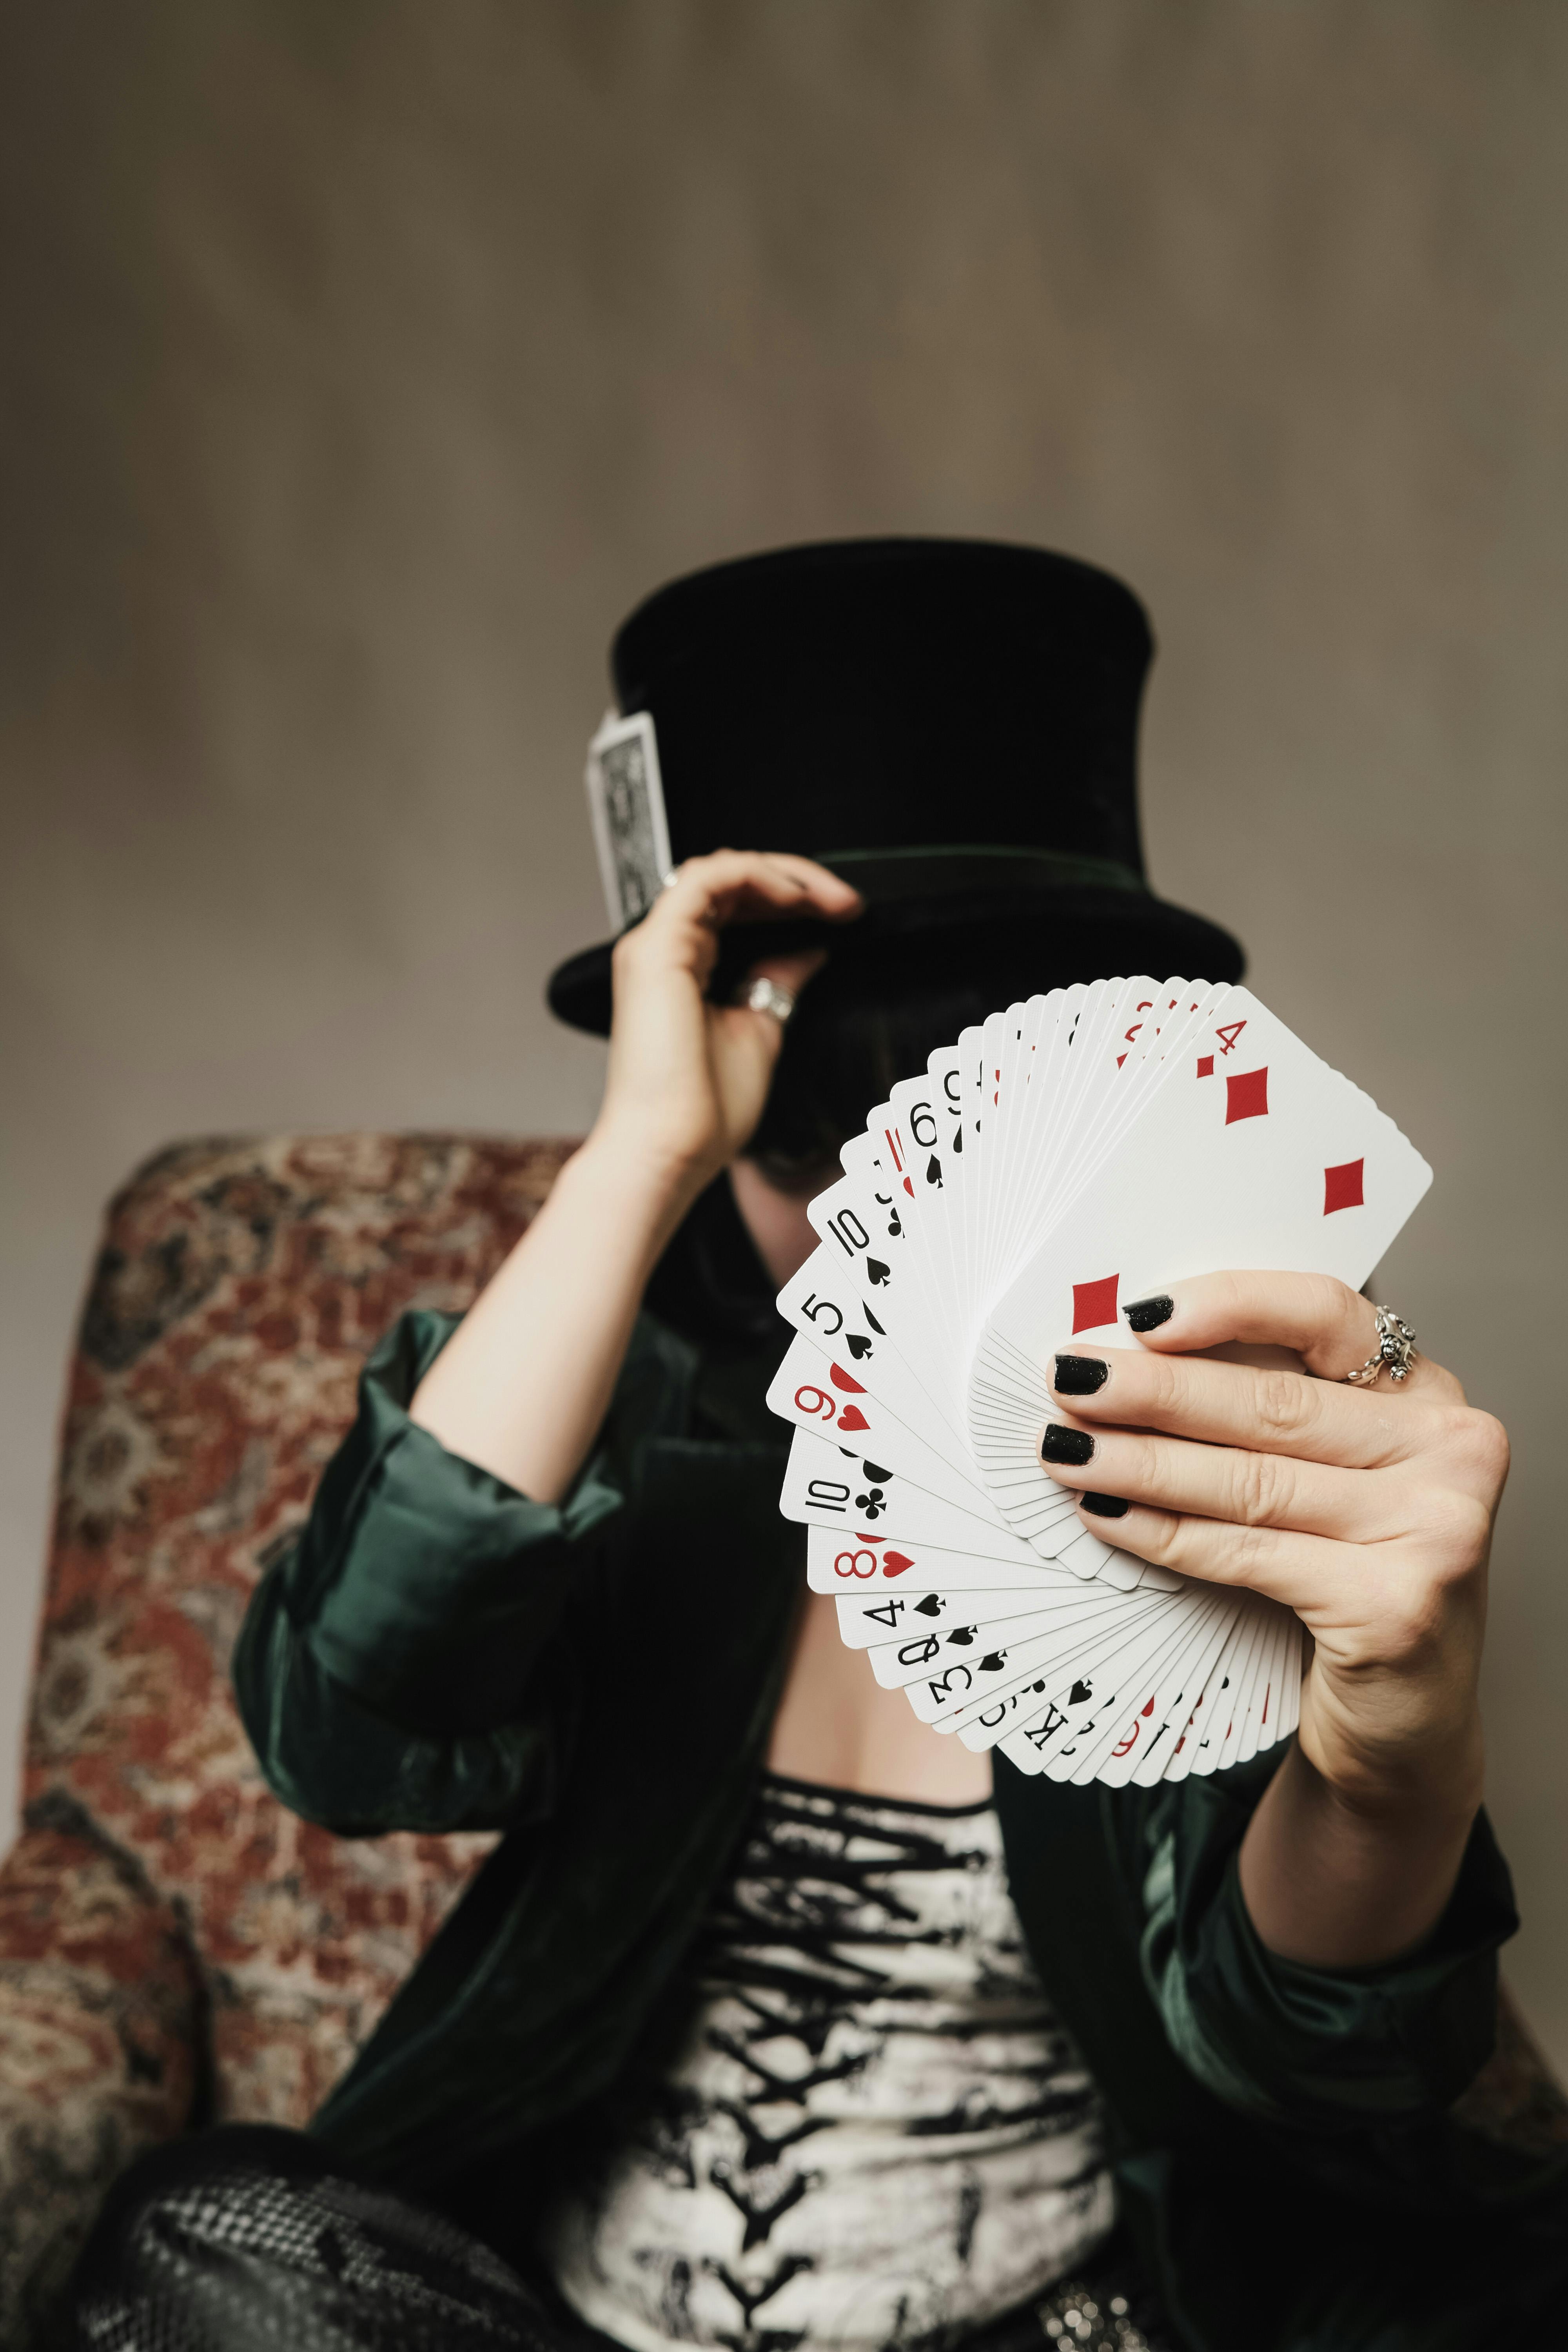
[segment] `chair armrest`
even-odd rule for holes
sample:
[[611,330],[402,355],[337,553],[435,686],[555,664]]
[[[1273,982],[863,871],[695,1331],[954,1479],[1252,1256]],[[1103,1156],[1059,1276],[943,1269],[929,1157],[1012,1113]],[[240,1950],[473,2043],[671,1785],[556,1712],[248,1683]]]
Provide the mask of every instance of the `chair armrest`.
[[1522,2158],[1545,2159],[1561,2165],[1568,2161],[1568,2098],[1504,1982],[1499,1979],[1497,2038],[1491,2057],[1450,2112],[1456,2123],[1486,2141]]
[[110,2183],[142,2147],[173,2136],[192,2118],[202,2041],[200,1983],[178,1918],[148,1887],[134,1864],[87,1836],[38,1826],[26,1832],[0,1868],[0,2344],[24,2345],[62,2283]]

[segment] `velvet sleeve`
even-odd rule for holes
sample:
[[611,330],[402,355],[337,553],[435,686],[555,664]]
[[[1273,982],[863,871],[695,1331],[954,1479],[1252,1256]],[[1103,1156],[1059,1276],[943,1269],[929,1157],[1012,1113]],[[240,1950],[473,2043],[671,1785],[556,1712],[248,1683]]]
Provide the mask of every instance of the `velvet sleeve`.
[[1261,1942],[1242,1897],[1238,1859],[1259,1782],[1243,1790],[1235,1775],[1184,1783],[1153,1840],[1143,1883],[1143,1968],[1177,2053],[1196,2075],[1230,2105],[1319,2125],[1417,2115],[1449,2105],[1487,2061],[1497,2003],[1497,1948],[1519,1926],[1509,1874],[1484,1813],[1477,1819],[1448,1906],[1426,1941],[1410,1957],[1363,1970],[1315,1969],[1280,1958]]
[[1282,2133],[1306,2159],[1349,2189],[1425,2194],[1441,2173],[1448,2189],[1461,2189],[1461,2160],[1445,2117],[1490,2056],[1497,2021],[1498,1948],[1519,1927],[1509,1872],[1484,1812],[1473,1826],[1452,1896],[1432,1933],[1415,1951],[1375,1969],[1308,1969],[1269,1951],[1259,1938],[1242,1897],[1238,1855],[1248,1821],[1277,1759],[1208,1780],[1190,1780],[1165,1794],[1143,1824],[1142,1969],[1176,2056],[1218,2099]]
[[302,1536],[267,1572],[253,1599],[235,1653],[235,1685],[242,1716],[270,1787],[289,1808],[345,1835],[498,1826],[547,1804],[571,1680],[556,1638],[567,1611],[585,1605],[612,1562],[638,1427],[669,1420],[680,1370],[668,1337],[639,1324],[599,1446],[560,1506],[541,1505],[449,1451],[407,1416],[413,1391],[455,1327],[456,1318],[417,1311],[405,1316],[366,1362],[354,1425],[325,1471]]

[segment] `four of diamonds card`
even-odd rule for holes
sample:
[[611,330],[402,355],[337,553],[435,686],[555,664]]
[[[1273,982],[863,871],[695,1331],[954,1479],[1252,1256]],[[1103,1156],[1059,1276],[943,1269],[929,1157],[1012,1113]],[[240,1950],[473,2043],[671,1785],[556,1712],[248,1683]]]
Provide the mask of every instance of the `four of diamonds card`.
[[1134,1345],[1120,1309],[1179,1277],[1231,1267],[1329,1272],[1359,1288],[1426,1190],[1432,1171],[1371,1099],[1320,1060],[1244,988],[1142,978],[1074,986],[1011,1005],[931,1057],[926,1076],[899,1085],[841,1153],[845,1175],[811,1205],[819,1245],[777,1301],[796,1334],[769,1391],[769,1406],[795,1428],[781,1509],[806,1526],[810,1589],[837,1595],[841,1637],[935,1729],[1059,1780],[1151,1783],[1243,1762],[1295,1728],[1302,1673],[1302,1627],[1281,1604],[1143,1564],[1083,1528],[1072,1489],[1040,1462],[1050,1359],[1062,1346]]

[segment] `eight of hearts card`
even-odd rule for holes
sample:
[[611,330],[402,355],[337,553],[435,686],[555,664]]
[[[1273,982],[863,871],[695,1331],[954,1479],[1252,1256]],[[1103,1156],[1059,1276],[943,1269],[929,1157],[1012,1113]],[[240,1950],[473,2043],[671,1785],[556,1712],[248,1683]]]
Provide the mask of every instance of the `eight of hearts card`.
[[1051,1357],[1065,1346],[1134,1345],[1121,1309],[1176,1278],[1231,1267],[1331,1273],[1359,1288],[1428,1188],[1432,1171],[1371,1099],[1320,1060],[1244,988],[1142,977],[1079,984],[1011,1005],[932,1056],[924,1076],[898,1085],[842,1152],[843,1175],[809,1211],[820,1244],[777,1299],[795,1335],[769,1391],[769,1405],[795,1430],[780,1508],[806,1528],[810,1589],[837,1595],[841,1634],[932,1728],[1061,1781],[1151,1784],[1240,1763],[1290,1734],[1298,1719],[1303,1657],[1300,1621],[1274,1601],[1145,1565],[1083,1527],[1074,1489],[1041,1462]]

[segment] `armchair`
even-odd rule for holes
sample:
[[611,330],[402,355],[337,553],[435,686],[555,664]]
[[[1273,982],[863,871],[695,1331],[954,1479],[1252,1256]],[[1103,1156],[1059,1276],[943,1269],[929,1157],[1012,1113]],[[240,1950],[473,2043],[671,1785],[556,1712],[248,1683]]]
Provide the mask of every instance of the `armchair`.
[[[31,2342],[111,2181],[142,2147],[210,2120],[307,2121],[362,2044],[490,1843],[479,1835],[341,1841],[288,1813],[263,1785],[235,1709],[227,1675],[231,1646],[258,1572],[304,1518],[317,1476],[352,1417],[360,1362],[405,1307],[464,1307],[526,1225],[573,1147],[569,1142],[369,1135],[189,1142],[153,1159],[110,1203],[68,1381],[53,1537],[28,1722],[22,1834],[0,1870],[0,2344]],[[1505,1999],[1496,2054],[1459,2109],[1482,2137],[1559,2144],[1568,2137],[1568,2105]]]
[[463,1307],[531,1219],[571,1144],[361,1135],[185,1143],[148,1162],[110,1204],[68,1379],[52,1542],[26,1736],[22,1834],[0,1871],[0,2343],[22,2343],[58,2286],[110,2182],[142,2147],[208,2119],[304,2123],[347,2065],[488,1846],[480,1836],[340,1841],[286,1812],[262,1784],[228,1690],[228,1655],[255,1578],[304,1517],[317,1475],[353,1415],[358,1367],[379,1334],[408,1305]]

